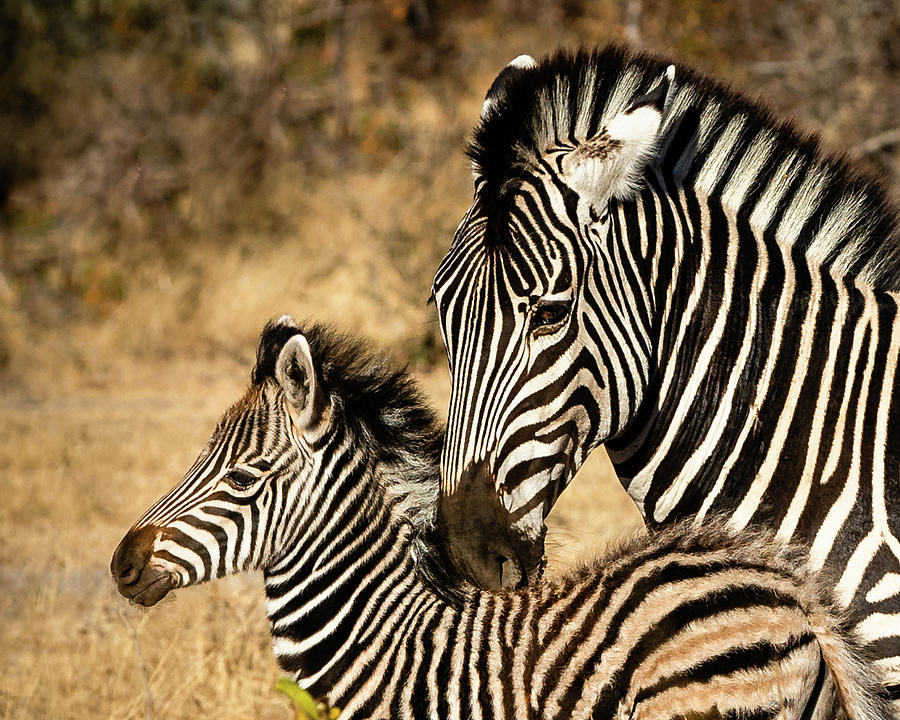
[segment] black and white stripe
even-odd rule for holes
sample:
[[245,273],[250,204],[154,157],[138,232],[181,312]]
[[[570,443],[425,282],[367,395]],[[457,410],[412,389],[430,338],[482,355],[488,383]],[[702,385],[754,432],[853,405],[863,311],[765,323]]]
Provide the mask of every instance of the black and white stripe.
[[475,172],[475,198],[435,276],[434,295],[449,356],[452,388],[442,467],[442,517],[455,561],[488,587],[501,581],[504,560],[531,578],[540,566],[545,516],[592,449],[604,443],[622,482],[653,529],[680,518],[727,514],[733,531],[758,523],[810,547],[810,564],[836,572],[838,595],[900,689],[900,310],[900,231],[879,187],[760,106],[687,68],[670,66],[656,57],[613,46],[593,53],[559,54],[538,64],[522,62],[495,84],[469,150]]
[[251,390],[225,416],[185,481],[154,505],[125,537],[113,557],[112,571],[123,594],[146,605],[157,601],[159,581],[180,587],[245,569],[263,569],[274,651],[279,663],[314,694],[342,709],[341,718],[669,718],[700,717],[877,719],[889,716],[871,674],[818,578],[797,568],[797,551],[755,535],[736,545],[717,526],[698,531],[683,525],[649,539],[633,539],[595,563],[558,580],[515,591],[479,591],[461,582],[430,538],[438,494],[439,429],[406,375],[390,370],[356,344],[317,327],[304,332],[285,317],[264,330]]

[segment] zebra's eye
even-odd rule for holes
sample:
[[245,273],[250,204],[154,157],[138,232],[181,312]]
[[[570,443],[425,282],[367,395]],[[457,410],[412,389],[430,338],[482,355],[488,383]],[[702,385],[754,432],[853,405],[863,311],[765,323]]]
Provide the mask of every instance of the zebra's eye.
[[225,481],[234,488],[239,490],[246,489],[253,485],[259,478],[255,475],[245,470],[238,468],[233,468],[224,475]]
[[569,303],[563,302],[546,302],[539,304],[535,307],[531,318],[530,327],[531,331],[537,334],[545,334],[555,329],[564,321],[568,314],[569,310]]

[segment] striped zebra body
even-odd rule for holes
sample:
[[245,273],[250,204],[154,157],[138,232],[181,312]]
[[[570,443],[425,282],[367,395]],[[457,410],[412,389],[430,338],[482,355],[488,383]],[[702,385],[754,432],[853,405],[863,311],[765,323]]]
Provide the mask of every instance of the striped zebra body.
[[125,537],[113,556],[111,570],[123,595],[145,606],[157,602],[170,590],[242,570],[263,569],[274,651],[280,665],[317,696],[342,709],[341,718],[839,718],[888,718],[874,678],[817,575],[798,568],[797,551],[756,534],[737,544],[715,523],[702,531],[682,526],[624,544],[596,562],[558,580],[513,591],[479,591],[461,581],[433,539],[441,432],[405,374],[390,371],[356,344],[315,326],[304,333],[287,317],[263,331],[250,391],[224,416],[203,453],[181,483],[149,509]]
[[759,107],[683,68],[672,73],[658,58],[611,48],[593,54],[559,55],[538,65],[518,59],[494,83],[472,146],[476,194],[436,275],[434,291],[451,370],[451,400],[442,463],[441,523],[456,565],[484,586],[536,577],[541,567],[545,516],[592,449],[604,443],[620,478],[652,529],[686,517],[699,524],[711,515],[726,516],[732,532],[757,524],[809,548],[811,568],[827,567],[837,578],[837,592],[900,697],[900,321],[898,286],[900,233],[878,190]]

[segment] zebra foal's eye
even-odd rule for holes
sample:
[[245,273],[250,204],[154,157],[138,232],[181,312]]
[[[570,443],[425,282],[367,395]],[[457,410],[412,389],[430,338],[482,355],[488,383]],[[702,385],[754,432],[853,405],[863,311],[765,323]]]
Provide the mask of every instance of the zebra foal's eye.
[[238,468],[233,468],[224,475],[226,482],[236,489],[246,489],[253,485],[258,480],[257,476],[245,470]]
[[543,334],[552,331],[564,321],[568,314],[569,308],[569,304],[564,302],[548,302],[539,304],[534,308],[529,329],[539,334]]

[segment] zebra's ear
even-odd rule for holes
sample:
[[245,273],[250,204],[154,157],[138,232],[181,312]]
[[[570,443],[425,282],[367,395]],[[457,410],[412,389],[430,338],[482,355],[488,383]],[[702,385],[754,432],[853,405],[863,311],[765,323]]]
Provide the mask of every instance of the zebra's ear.
[[537,66],[535,59],[529,55],[523,54],[515,58],[503,68],[492,84],[487,93],[482,107],[481,118],[485,118],[490,114],[491,110],[497,106],[505,94],[509,83],[523,72]]
[[325,407],[325,395],[320,385],[309,345],[305,337],[298,333],[287,341],[279,354],[275,369],[275,377],[285,394],[291,416],[299,429],[306,429],[313,425],[321,415]]
[[645,167],[653,158],[659,138],[664,115],[672,96],[675,67],[670,65],[661,79],[649,92],[637,98],[624,110],[611,119],[598,134],[582,143],[563,159],[563,175],[569,185],[593,205],[604,205],[612,199],[626,200],[633,196]]

